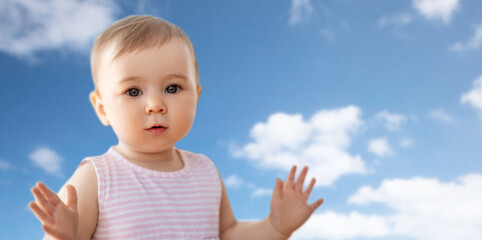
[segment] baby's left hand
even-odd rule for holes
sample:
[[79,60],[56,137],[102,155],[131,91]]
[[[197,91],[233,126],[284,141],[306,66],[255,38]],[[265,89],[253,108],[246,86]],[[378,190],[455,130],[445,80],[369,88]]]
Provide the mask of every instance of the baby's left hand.
[[325,201],[321,198],[309,205],[307,202],[315,183],[315,178],[312,179],[307,189],[303,192],[303,187],[308,168],[309,167],[304,167],[295,183],[296,166],[293,166],[286,181],[284,182],[279,179],[276,179],[276,185],[272,195],[271,206],[271,210],[268,219],[270,224],[279,232],[287,237],[288,237],[297,229],[304,224],[316,209]]

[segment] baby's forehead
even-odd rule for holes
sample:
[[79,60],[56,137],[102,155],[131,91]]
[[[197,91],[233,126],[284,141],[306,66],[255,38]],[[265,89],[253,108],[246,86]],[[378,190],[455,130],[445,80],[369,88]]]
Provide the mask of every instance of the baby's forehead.
[[[194,50],[187,40],[180,37],[175,37],[163,43],[139,45],[134,48],[127,49],[123,48],[122,43],[114,41],[107,43],[97,52],[94,60],[93,75],[95,75],[94,82],[95,87],[98,88],[100,83],[106,76],[119,71],[123,72],[127,75],[126,68],[133,69],[128,66],[134,65],[143,58],[139,55],[151,54],[151,52],[162,58],[175,59],[185,59],[181,62],[187,61],[194,68],[188,67],[193,70],[193,77],[198,85],[199,81],[197,63]],[[158,54],[160,48],[165,48],[167,52],[170,52],[170,55]],[[129,70],[128,72],[135,72],[143,67],[141,66],[134,71]]]
[[98,78],[98,83],[103,82],[102,79],[109,78],[113,76],[122,76],[126,77],[130,75],[140,76],[144,74],[146,69],[157,69],[159,74],[174,72],[182,73],[190,78],[194,79],[196,83],[198,82],[197,75],[197,68],[194,54],[187,43],[182,39],[174,39],[159,46],[146,46],[131,50],[120,55],[117,43],[110,43],[101,54],[99,57]]
[[153,51],[166,46],[173,46],[170,43],[174,41],[183,45],[188,48],[192,51],[188,42],[181,38],[175,37],[164,42],[150,43],[133,47],[127,48],[117,41],[116,40],[112,41],[105,46],[101,53],[100,59],[103,64],[109,64],[117,60],[125,55],[136,53],[144,51]]

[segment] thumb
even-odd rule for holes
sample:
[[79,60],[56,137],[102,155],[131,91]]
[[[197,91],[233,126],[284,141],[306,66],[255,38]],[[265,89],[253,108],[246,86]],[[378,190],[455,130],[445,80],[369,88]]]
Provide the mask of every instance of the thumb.
[[66,187],[67,193],[67,204],[66,204],[68,208],[72,211],[78,212],[77,211],[77,195],[75,187],[71,185],[67,185]]

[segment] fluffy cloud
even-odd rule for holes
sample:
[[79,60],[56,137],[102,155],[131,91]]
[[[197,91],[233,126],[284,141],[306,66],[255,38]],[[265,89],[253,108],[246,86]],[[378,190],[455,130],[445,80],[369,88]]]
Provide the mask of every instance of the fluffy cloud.
[[59,177],[62,177],[61,166],[61,164],[63,160],[61,156],[54,151],[46,147],[41,147],[32,152],[29,156],[30,160],[38,167],[39,167],[48,173]]
[[442,182],[436,179],[420,178],[384,180],[378,188],[363,186],[349,198],[348,202],[361,207],[373,204],[379,204],[389,208],[386,215],[373,214],[369,215],[360,213],[355,211],[348,214],[329,211],[319,214],[314,214],[302,228],[294,234],[293,239],[345,239],[387,237],[403,236],[421,240],[449,240],[458,239],[471,240],[482,239],[482,206],[479,202],[482,198],[482,174],[469,174],[458,178],[454,181]]
[[441,20],[446,24],[450,22],[455,11],[459,6],[459,0],[412,0],[413,6],[418,12],[420,14],[426,18],[430,20]]
[[335,33],[331,30],[327,28],[325,28],[320,31],[320,32],[323,37],[328,40],[335,40],[336,38],[336,37]]
[[480,25],[475,28],[475,32],[473,37],[467,43],[463,43],[459,42],[456,43],[450,48],[454,51],[461,52],[461,51],[478,49],[482,44],[482,25]]
[[449,114],[444,111],[444,109],[438,109],[430,111],[427,115],[428,118],[434,119],[447,123],[452,123],[453,121],[453,117],[449,115]]
[[412,146],[413,145],[413,141],[410,139],[402,139],[400,142],[400,146],[407,148]]
[[400,15],[385,16],[381,17],[378,23],[378,24],[380,27],[384,27],[390,25],[400,26],[409,24],[410,23],[413,21],[413,16],[412,18],[411,14],[398,14]]
[[271,196],[273,191],[273,189],[262,188],[258,188],[256,189],[251,193],[251,197],[253,198],[256,197],[267,196]]
[[461,100],[460,98],[461,103],[470,105],[479,112],[480,117],[482,118],[482,76],[481,76],[476,80],[474,81],[473,85],[473,89],[466,93],[462,95]]
[[374,139],[369,142],[368,151],[369,151],[380,157],[385,157],[393,154],[393,152],[385,138],[376,138],[378,139]]
[[234,156],[246,158],[265,168],[289,171],[292,165],[308,165],[310,169],[308,179],[315,176],[317,180],[316,186],[329,186],[341,176],[347,174],[364,174],[368,172],[364,162],[359,155],[353,156],[346,151],[350,143],[350,134],[356,132],[363,123],[360,118],[361,110],[355,106],[349,106],[343,108],[320,111],[313,115],[308,121],[304,121],[300,114],[292,115],[281,113],[277,113],[270,116],[267,122],[256,123],[251,130],[253,141],[241,147],[235,147],[231,149]]
[[407,117],[403,115],[392,113],[386,111],[382,111],[382,112],[377,113],[375,117],[376,119],[384,121],[386,129],[390,131],[395,131],[400,129],[401,125],[407,122]]
[[98,1],[88,0],[84,1],[76,0],[48,0],[44,1],[34,0],[8,0],[0,2],[0,14],[3,18],[0,22],[0,50],[16,56],[31,58],[37,51],[65,48],[84,51],[90,48],[90,44],[97,34],[101,32],[104,28],[113,22],[115,13],[117,8],[112,1]]
[[224,179],[224,184],[229,188],[238,188],[244,185],[244,183],[245,183],[243,179],[239,177],[235,174],[232,175],[228,177],[229,178]]
[[394,210],[395,214],[385,217],[387,222],[392,226],[391,230],[392,234],[406,235],[414,238],[427,240],[434,239],[440,240],[459,239],[482,239],[482,206],[479,202],[482,198],[482,175],[478,174],[461,176],[454,181],[445,183],[435,179],[419,178],[384,180],[377,189],[367,186],[362,187],[347,201],[359,205],[367,205],[375,203],[382,204]]
[[6,171],[11,169],[14,167],[7,161],[3,161],[5,160],[0,159],[0,170],[2,170]]
[[373,215],[365,215],[355,212],[347,214],[342,214],[330,211],[320,214],[314,214],[298,231],[294,233],[292,239],[296,240],[315,239],[350,239],[358,237],[363,237],[367,238],[384,236],[390,233],[390,229],[384,217]]
[[290,13],[290,18],[289,23],[292,25],[296,24],[302,21],[307,20],[312,13],[313,12],[313,8],[310,2],[310,0],[292,0],[292,7]]

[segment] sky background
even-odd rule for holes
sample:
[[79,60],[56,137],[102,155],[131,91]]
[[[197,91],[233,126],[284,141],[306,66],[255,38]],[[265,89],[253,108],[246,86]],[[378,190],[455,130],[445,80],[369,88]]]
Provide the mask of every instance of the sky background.
[[207,155],[217,166],[225,182],[233,209],[238,220],[264,219],[269,213],[270,194],[277,177],[285,178],[292,164],[310,166],[310,175],[318,180],[309,203],[322,196],[326,201],[304,226],[295,233],[292,239],[365,239],[418,240],[482,239],[482,2],[474,0],[442,0],[358,1],[354,0],[212,1],[154,1],[2,0],[0,4],[0,71],[2,90],[0,97],[0,230],[2,239],[38,239],[43,235],[40,224],[26,206],[33,199],[29,189],[39,180],[57,191],[71,175],[84,157],[102,154],[117,141],[111,129],[98,121],[88,99],[93,87],[90,73],[89,54],[94,39],[104,28],[116,20],[131,14],[147,14],[161,17],[181,27],[190,37],[195,47],[203,89],[194,126],[189,135],[176,145],[181,148]]

